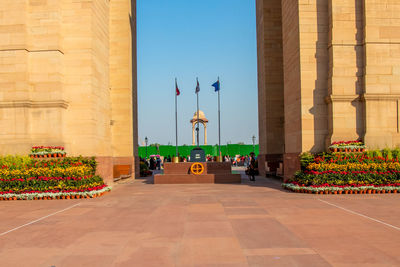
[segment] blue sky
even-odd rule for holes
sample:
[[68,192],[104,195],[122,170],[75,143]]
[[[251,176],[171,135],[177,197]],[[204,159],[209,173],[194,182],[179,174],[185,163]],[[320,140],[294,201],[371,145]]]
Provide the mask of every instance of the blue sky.
[[[221,83],[221,144],[243,142],[251,144],[251,136],[256,135],[258,141],[257,80],[256,24],[255,13],[255,0],[137,0],[138,68],[138,89],[139,145],[143,143],[145,136],[149,137],[149,143],[175,144],[175,120],[174,97],[175,90],[174,79],[177,78],[181,94],[178,98],[178,118],[179,144],[191,144],[192,138],[190,120],[196,110],[196,100],[195,89],[197,76],[200,83],[200,108],[209,120],[208,131],[208,144],[218,144],[218,128],[217,95],[211,86],[219,75]],[[201,126],[200,140],[203,140],[203,130]]]

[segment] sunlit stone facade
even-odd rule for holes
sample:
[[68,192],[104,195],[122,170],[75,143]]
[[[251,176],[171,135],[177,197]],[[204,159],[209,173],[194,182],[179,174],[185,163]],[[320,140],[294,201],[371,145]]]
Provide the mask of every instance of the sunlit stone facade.
[[97,156],[100,162],[99,171],[108,179],[112,178],[112,165],[117,164],[133,164],[137,148],[136,53],[136,20],[135,1],[125,0],[92,0],[2,0],[0,4],[0,154],[28,154],[32,145],[62,145],[70,155]]
[[326,150],[331,141],[363,139],[369,149],[400,146],[399,120],[400,76],[400,1],[349,0],[257,0],[257,17],[259,97],[260,165],[263,172],[266,170],[282,172],[288,178],[299,166],[297,154],[305,151],[320,152]]

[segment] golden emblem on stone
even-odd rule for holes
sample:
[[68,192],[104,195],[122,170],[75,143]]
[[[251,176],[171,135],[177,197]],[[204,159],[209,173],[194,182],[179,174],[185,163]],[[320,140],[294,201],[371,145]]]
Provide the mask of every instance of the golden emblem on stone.
[[203,173],[205,168],[204,167],[202,163],[196,163],[192,164],[190,169],[192,174],[197,175],[199,175]]

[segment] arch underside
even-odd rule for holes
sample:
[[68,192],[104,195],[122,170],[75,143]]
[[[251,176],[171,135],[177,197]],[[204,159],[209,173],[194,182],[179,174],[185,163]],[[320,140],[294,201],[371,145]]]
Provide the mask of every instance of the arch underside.
[[[259,167],[262,175],[269,171],[289,178],[299,167],[298,154],[307,151],[318,152],[325,151],[330,142],[363,138],[369,149],[400,146],[400,69],[400,5],[397,1],[351,0],[338,1],[330,0],[311,1],[295,0],[257,0],[258,109],[260,154]],[[24,0],[5,0],[0,27],[0,93],[0,154],[27,154],[33,145],[64,145],[69,155],[98,156],[99,168],[106,179],[112,176],[112,165],[130,163],[138,174],[137,137],[136,4],[136,0],[97,1],[75,0],[51,1],[35,1],[35,6]],[[205,144],[207,140],[206,130],[208,121],[199,122],[205,126]]]
[[[192,145],[196,145],[196,130],[197,120],[193,120],[191,121],[192,125]],[[208,121],[205,121],[200,119],[199,121],[198,119],[199,124],[202,124],[204,128],[204,145],[207,145],[207,125]],[[200,129],[198,129],[198,134],[200,133]]]

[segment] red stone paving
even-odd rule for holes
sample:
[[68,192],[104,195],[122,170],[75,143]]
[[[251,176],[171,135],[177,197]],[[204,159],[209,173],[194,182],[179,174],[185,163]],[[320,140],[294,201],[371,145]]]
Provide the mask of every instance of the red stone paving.
[[[320,195],[298,194],[282,190],[278,181],[259,177],[255,184],[244,178],[242,184],[176,185],[155,185],[146,180],[131,181],[115,186],[113,192],[101,198],[78,200],[22,201],[0,201],[0,266],[175,266],[400,266],[400,194],[368,195]],[[6,234],[2,233],[69,207],[79,205]],[[380,222],[341,209],[333,205],[370,217]]]

